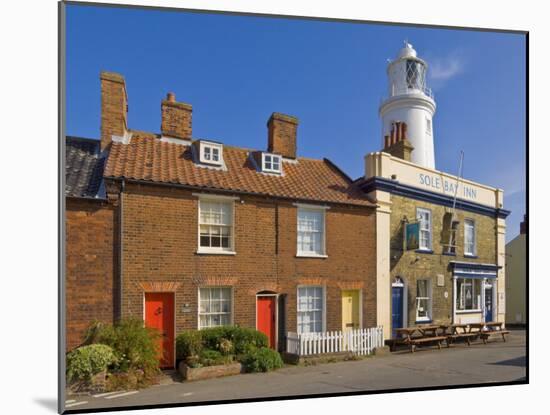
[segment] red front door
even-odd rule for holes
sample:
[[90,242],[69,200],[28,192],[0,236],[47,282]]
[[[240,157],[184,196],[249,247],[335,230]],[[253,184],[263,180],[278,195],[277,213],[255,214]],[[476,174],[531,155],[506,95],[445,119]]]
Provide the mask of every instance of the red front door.
[[276,347],[276,296],[257,296],[257,329],[266,334],[269,340],[269,347],[274,348]]
[[165,368],[173,368],[175,363],[174,360],[174,293],[145,293],[145,326],[156,329],[162,334],[159,340],[159,353],[160,367]]

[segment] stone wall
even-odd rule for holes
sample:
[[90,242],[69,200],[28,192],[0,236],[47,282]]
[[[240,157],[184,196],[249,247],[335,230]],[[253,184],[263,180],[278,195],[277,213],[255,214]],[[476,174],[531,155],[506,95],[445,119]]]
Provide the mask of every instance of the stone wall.
[[[415,316],[416,284],[417,279],[430,279],[432,290],[432,309],[433,321],[437,323],[450,323],[452,318],[453,290],[452,270],[449,264],[451,260],[458,261],[493,264],[497,263],[496,229],[497,223],[495,218],[456,209],[456,217],[460,222],[456,236],[457,244],[456,255],[445,255],[446,250],[443,244],[448,244],[449,237],[443,226],[445,213],[449,213],[452,209],[446,207],[405,197],[392,195],[390,230],[391,239],[390,246],[390,264],[391,282],[399,275],[404,281],[407,287],[408,319],[407,325],[416,325]],[[416,220],[416,208],[423,208],[431,210],[432,218],[432,247],[433,253],[422,253],[414,250],[408,251],[403,251],[403,219],[407,218],[411,222]],[[477,257],[464,256],[464,219],[471,219],[475,220]],[[438,285],[438,275],[442,275],[439,282],[443,282],[442,286]]]

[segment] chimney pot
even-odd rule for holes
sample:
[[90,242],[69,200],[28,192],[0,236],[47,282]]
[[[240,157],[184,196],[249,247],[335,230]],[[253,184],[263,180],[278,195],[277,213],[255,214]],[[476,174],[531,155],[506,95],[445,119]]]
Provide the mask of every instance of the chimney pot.
[[171,102],[173,102],[171,103],[176,102],[176,98],[175,93],[171,92],[168,92],[167,95],[167,101]]
[[390,146],[390,137],[389,135],[385,135],[384,138],[384,149],[388,149]]

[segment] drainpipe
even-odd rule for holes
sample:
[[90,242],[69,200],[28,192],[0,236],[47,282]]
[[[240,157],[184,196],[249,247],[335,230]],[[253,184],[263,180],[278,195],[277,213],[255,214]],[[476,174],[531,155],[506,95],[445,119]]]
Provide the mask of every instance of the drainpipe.
[[121,182],[121,187],[119,201],[119,276],[118,281],[119,301],[119,305],[118,320],[122,320],[123,294],[123,273],[124,269],[123,264],[123,237],[124,233],[123,228],[124,208],[123,210],[124,203],[123,205],[125,186],[125,181],[123,178]]

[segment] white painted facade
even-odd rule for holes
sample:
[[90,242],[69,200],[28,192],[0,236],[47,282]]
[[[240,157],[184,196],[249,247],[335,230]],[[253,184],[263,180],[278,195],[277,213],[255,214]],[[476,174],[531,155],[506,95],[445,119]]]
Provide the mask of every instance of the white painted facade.
[[431,91],[426,85],[426,76],[428,64],[417,56],[416,52],[410,44],[406,42],[405,47],[401,49],[396,59],[389,63],[387,70],[388,78],[388,97],[380,105],[379,112],[382,122],[382,143],[385,136],[390,134],[393,122],[400,121],[407,123],[407,136],[414,148],[411,154],[411,162],[429,168],[435,168],[434,149],[434,134],[432,120],[436,110],[436,105]]

